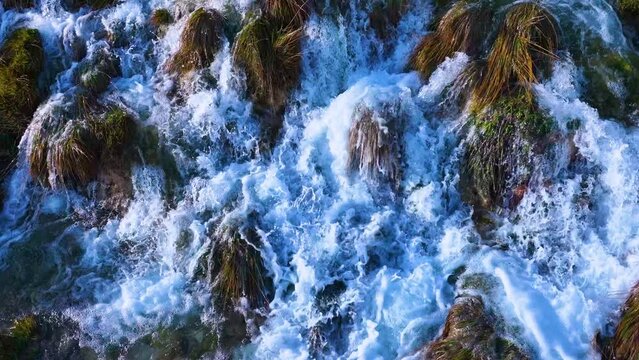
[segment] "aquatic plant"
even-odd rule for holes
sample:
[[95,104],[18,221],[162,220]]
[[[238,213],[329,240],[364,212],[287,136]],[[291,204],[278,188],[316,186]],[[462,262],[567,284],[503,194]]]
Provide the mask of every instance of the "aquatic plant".
[[481,298],[472,296],[464,296],[457,299],[449,311],[442,335],[425,349],[426,358],[436,360],[442,360],[503,359],[527,359],[528,357],[513,343],[497,335],[493,326],[493,321],[487,312]]
[[552,61],[557,59],[556,53],[559,41],[555,22],[551,14],[544,8],[536,3],[530,2],[514,4],[509,10],[493,45],[487,60],[485,72],[481,75],[478,83],[473,92],[473,106],[476,110],[480,110],[496,102],[501,96],[510,92],[524,90],[523,95],[532,102],[532,92],[531,85],[538,82],[538,74],[549,67]]
[[355,111],[353,123],[349,132],[349,148],[348,166],[351,171],[357,171],[369,179],[387,181],[397,187],[401,178],[401,168],[402,170],[400,136],[397,132],[399,119],[388,111],[380,114],[365,106],[359,106]]
[[266,307],[269,302],[269,297],[267,284],[269,281],[259,248],[260,242],[259,236],[253,227],[236,224],[223,224],[216,231],[214,235],[214,242],[209,261],[210,277],[213,287],[213,292],[216,296],[218,306],[222,308],[232,308],[241,298],[245,298],[251,308]]
[[301,39],[304,31],[300,28],[280,25],[271,16],[263,16],[253,20],[244,27],[237,37],[233,53],[234,62],[246,73],[249,90],[258,109],[277,114],[283,110],[290,91],[297,85],[301,70]]
[[110,156],[120,153],[129,145],[132,143],[135,138],[137,126],[133,117],[126,111],[119,107],[115,107],[106,112],[101,121],[94,126],[97,126],[96,132],[98,138],[103,144],[103,153]]
[[424,78],[429,77],[436,68],[448,57],[459,51],[467,53],[472,56],[477,54],[480,50],[486,34],[488,26],[492,18],[491,10],[482,2],[476,3],[463,0],[456,3],[440,20],[435,31],[425,36],[414,50],[409,60],[409,67],[420,72]]
[[154,10],[151,15],[149,21],[153,27],[157,28],[171,24],[173,22],[173,18],[170,13],[168,9],[164,8],[160,8]]
[[612,348],[616,359],[639,359],[639,287],[634,287],[624,305],[621,318],[615,332],[612,342]]
[[224,20],[221,14],[215,10],[206,10],[201,8],[192,13],[181,35],[179,49],[169,62],[167,68],[169,72],[176,73],[181,75],[191,71],[204,68],[210,65],[213,61],[222,44],[223,24]]

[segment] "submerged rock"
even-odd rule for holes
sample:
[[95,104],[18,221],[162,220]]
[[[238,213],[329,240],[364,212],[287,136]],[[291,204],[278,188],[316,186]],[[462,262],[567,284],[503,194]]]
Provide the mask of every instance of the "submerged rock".
[[494,322],[487,311],[481,298],[472,296],[464,296],[457,299],[448,314],[442,335],[436,340],[428,345],[423,352],[424,359],[435,360],[450,360],[454,359],[465,360],[521,360],[529,358],[517,346],[510,341],[498,335],[493,326]]

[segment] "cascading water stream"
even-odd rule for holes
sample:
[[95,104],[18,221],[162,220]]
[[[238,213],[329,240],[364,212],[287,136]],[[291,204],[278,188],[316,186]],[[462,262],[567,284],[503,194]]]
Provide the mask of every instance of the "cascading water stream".
[[[355,359],[410,359],[439,334],[456,294],[451,277],[462,267],[467,274],[490,274],[494,282],[488,302],[511,339],[535,359],[572,359],[599,358],[591,343],[597,332],[609,333],[630,288],[639,280],[639,196],[639,131],[602,116],[583,99],[583,72],[565,49],[547,79],[533,88],[540,106],[555,120],[559,139],[548,161],[537,166],[527,192],[516,209],[502,213],[491,240],[483,239],[472,221],[472,208],[463,203],[458,189],[468,113],[449,110],[452,85],[471,60],[463,52],[446,59],[426,81],[406,69],[407,60],[435,16],[435,4],[426,0],[412,0],[390,41],[381,41],[370,26],[365,2],[351,0],[349,16],[313,13],[304,27],[301,83],[289,98],[282,131],[272,151],[260,151],[261,126],[246,95],[246,78],[233,68],[233,45],[226,39],[211,65],[182,83],[167,73],[165,64],[177,50],[188,16],[180,17],[157,39],[146,24],[153,9],[188,7],[178,0],[125,0],[104,10],[67,12],[57,0],[41,0],[34,9],[0,11],[0,44],[17,25],[40,30],[47,60],[43,78],[49,90],[22,139],[16,167],[8,179],[0,229],[0,328],[9,328],[11,320],[29,313],[55,313],[71,322],[80,346],[92,348],[100,357],[109,357],[114,347],[128,348],[130,358],[149,358],[152,351],[138,340],[160,329],[187,329],[187,339],[202,339],[222,315],[214,308],[210,286],[201,275],[201,262],[212,245],[211,231],[225,220],[259,214],[257,232],[261,241],[261,255],[273,285],[273,296],[262,319],[248,323],[252,338],[230,351],[236,359],[300,359],[318,357],[313,345],[324,344],[324,358]],[[143,144],[127,155],[140,160],[131,171],[132,197],[125,211],[97,220],[95,215],[102,205],[87,192],[44,188],[29,174],[29,153],[39,129],[65,124],[59,110],[68,107],[75,95],[73,43],[85,42],[89,57],[109,47],[120,60],[121,72],[101,97],[138,115],[139,126],[154,129],[175,167],[152,162]],[[375,184],[349,169],[349,131],[361,106],[383,113],[390,103],[390,117],[403,119],[399,135],[403,155],[399,190]],[[620,50],[633,51],[613,7],[604,0],[542,1],[557,17],[567,40],[577,42],[593,33]],[[192,4],[225,11],[227,0],[202,0]],[[236,0],[230,3],[242,14],[251,10],[252,1]],[[115,47],[104,33],[114,34],[125,44]],[[581,159],[576,164],[569,159],[576,152]]]

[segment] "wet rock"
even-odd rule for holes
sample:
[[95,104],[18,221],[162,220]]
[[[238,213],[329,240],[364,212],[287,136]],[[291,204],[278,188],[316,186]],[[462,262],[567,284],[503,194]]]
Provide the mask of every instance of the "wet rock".
[[388,39],[393,34],[403,15],[408,9],[410,2],[407,0],[379,0],[373,3],[372,8],[369,13],[369,21],[370,25],[374,30],[380,39]]
[[71,12],[75,12],[81,9],[82,7],[87,6],[94,10],[100,10],[117,4],[119,0],[62,0],[61,3],[62,7],[67,11]]
[[21,10],[31,8],[35,6],[35,0],[5,0],[2,5],[3,6],[5,10],[12,10],[10,9]]

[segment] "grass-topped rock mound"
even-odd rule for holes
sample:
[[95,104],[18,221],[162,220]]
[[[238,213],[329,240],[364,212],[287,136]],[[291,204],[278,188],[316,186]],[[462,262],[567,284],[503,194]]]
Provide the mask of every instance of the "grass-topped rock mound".
[[215,10],[208,10],[201,8],[191,14],[181,35],[179,50],[174,54],[167,67],[168,71],[176,74],[183,75],[192,71],[208,67],[214,60],[215,56],[222,46],[224,30],[223,25],[224,19],[220,13]]
[[428,345],[423,352],[425,359],[440,360],[454,360],[495,359],[521,360],[529,358],[525,353],[509,340],[499,335],[494,328],[495,321],[487,310],[481,298],[474,296],[460,296],[449,311],[443,331],[440,337]]
[[[20,140],[41,100],[41,96],[38,86],[38,78],[43,70],[45,58],[41,36],[37,30],[23,28],[12,31],[0,49],[0,184],[9,173],[18,151],[17,147]],[[0,205],[2,201],[2,195],[0,189]]]
[[133,147],[138,128],[134,116],[125,109],[115,106],[86,110],[83,114],[53,129],[40,128],[33,134],[28,152],[31,176],[44,186],[56,189],[72,189],[83,190],[91,182],[97,181],[95,198],[103,204],[102,208],[108,211],[118,212],[124,210],[132,193],[131,174],[131,165],[138,157]]
[[606,359],[639,359],[639,287],[635,286],[632,290],[622,309],[622,314],[609,347],[604,353]]
[[121,76],[121,70],[119,58],[107,49],[100,49],[92,54],[91,58],[82,62],[78,69],[77,76],[77,83],[93,95],[98,95],[107,90],[113,78]]
[[401,180],[402,158],[401,134],[399,132],[401,128],[400,119],[395,113],[393,106],[385,106],[381,112],[363,105],[356,107],[353,121],[349,133],[349,146],[348,167],[352,172],[356,172],[364,177],[377,183],[388,183],[394,188],[398,187]]
[[[220,323],[220,345],[224,347],[230,347],[246,339],[250,334],[252,330],[246,327],[250,323],[255,325],[255,321],[260,321],[260,310],[266,309],[273,296],[273,285],[263,260],[261,250],[262,241],[257,231],[255,214],[251,214],[245,220],[241,215],[239,219],[226,219],[218,227],[212,236],[212,243],[211,248],[203,266],[206,277],[211,285],[214,306],[225,317]],[[237,311],[238,307],[256,311],[242,314]]]
[[[532,157],[543,154],[554,124],[551,119],[537,106],[532,86],[550,71],[552,64],[557,58],[559,39],[555,20],[548,10],[535,2],[520,2],[493,10],[490,3],[481,1],[458,1],[441,17],[435,31],[425,37],[415,50],[410,60],[410,66],[421,73],[424,78],[428,78],[441,62],[458,51],[466,52],[471,58],[469,65],[462,73],[458,82],[464,85],[460,96],[467,99],[466,108],[469,114],[467,124],[469,128],[466,153],[463,159],[460,186],[464,201],[479,210],[515,207],[527,189],[529,177],[534,170]],[[493,26],[495,18],[502,20]]]

